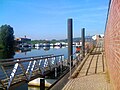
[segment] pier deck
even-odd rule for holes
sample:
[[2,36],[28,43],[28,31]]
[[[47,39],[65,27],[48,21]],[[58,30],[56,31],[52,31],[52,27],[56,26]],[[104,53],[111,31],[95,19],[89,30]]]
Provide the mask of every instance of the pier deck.
[[62,90],[112,90],[110,86],[109,76],[107,72],[106,64],[103,52],[103,48],[99,47],[96,47],[89,55],[87,59],[86,59],[84,64],[82,68],[83,69],[79,69],[77,68],[75,72],[78,72],[76,76],[73,72],[73,74],[72,77],[70,79],[67,84],[66,84]]

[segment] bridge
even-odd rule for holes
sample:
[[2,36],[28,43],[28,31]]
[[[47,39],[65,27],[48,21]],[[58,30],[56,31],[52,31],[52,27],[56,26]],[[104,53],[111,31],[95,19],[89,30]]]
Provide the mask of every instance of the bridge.
[[65,66],[64,57],[64,55],[51,55],[53,54],[49,55],[37,56],[32,57],[18,58],[12,59],[8,59],[0,60],[0,88],[7,90],[12,89],[14,89],[16,85],[22,84],[23,83],[27,83],[32,80],[39,77],[42,77],[50,73],[53,69],[59,67],[62,71],[63,66]]

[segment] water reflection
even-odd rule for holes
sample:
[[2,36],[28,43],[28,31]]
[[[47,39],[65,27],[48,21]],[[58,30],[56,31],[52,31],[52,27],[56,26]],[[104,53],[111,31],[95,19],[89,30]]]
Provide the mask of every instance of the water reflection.
[[[58,55],[62,54],[61,55],[65,54],[64,55],[66,59],[68,55],[67,56],[68,51],[67,53],[68,49],[67,51],[68,47],[63,47],[65,46],[61,47],[56,47],[58,46],[54,47],[22,47],[14,49],[6,50],[0,50],[0,59],[16,58],[28,57],[35,56],[46,55],[51,54]],[[73,53],[75,49],[76,48],[73,48]]]
[[55,46],[57,47],[21,47],[16,49],[15,52],[20,53],[28,52],[34,49],[40,50],[49,51],[51,49],[57,49],[64,48],[66,47],[61,47]]
[[51,48],[49,47],[43,47],[44,50],[47,51]]
[[[66,58],[68,56],[67,53],[67,47],[49,47],[45,48],[41,47],[38,47],[38,50],[34,48],[19,48],[15,50],[15,53],[14,50],[6,51],[4,51],[0,52],[0,58],[4,59],[9,58],[14,58],[12,57],[16,58],[20,58],[24,57],[35,56],[44,55],[53,54],[57,55],[64,54]],[[56,68],[52,69],[51,73],[50,74],[45,76],[45,78],[53,80],[52,83],[56,81],[57,78],[61,75],[64,70],[66,70],[67,67],[61,67],[63,66]],[[11,72],[14,67],[14,65],[12,66],[3,66],[2,68],[7,72]],[[39,90],[37,89],[41,90],[39,88],[35,88],[33,87],[32,89],[30,86],[28,90]],[[10,74],[12,73],[7,73],[2,75],[5,77],[6,75],[6,77],[10,77]],[[26,64],[22,64],[27,66],[29,65]],[[21,71],[17,73],[15,74],[17,74],[21,72]],[[56,61],[54,62],[59,62],[57,61]],[[15,54],[16,51],[16,56]]]
[[14,49],[4,49],[0,51],[0,59],[6,59],[13,58],[15,54],[15,53]]
[[22,48],[18,48],[14,51],[17,53],[24,53],[26,56],[27,52],[31,51],[31,48],[27,47],[26,48],[24,47],[20,47]]

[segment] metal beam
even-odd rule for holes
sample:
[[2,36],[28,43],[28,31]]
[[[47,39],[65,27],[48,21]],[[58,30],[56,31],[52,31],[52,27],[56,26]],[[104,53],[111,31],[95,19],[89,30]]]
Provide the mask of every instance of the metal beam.
[[[72,28],[73,28],[72,23],[72,19],[68,19],[68,63],[71,63],[71,67],[72,65],[73,67],[73,62],[72,62],[73,58],[72,53],[73,55],[73,49],[72,45],[73,41],[73,37],[72,33],[73,35]],[[71,62],[70,61],[70,56],[71,58]]]
[[45,90],[45,78],[40,78],[40,90]]
[[82,45],[82,60],[85,56],[85,28],[82,28],[81,33]]

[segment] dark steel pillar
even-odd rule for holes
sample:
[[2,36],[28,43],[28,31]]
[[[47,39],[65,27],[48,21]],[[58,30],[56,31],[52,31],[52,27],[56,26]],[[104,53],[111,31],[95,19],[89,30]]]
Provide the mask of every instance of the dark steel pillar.
[[82,28],[81,33],[82,45],[82,60],[85,56],[85,28]]
[[45,79],[44,78],[40,78],[40,90],[45,90]]
[[[74,57],[70,55],[74,54],[73,53],[73,49],[72,45],[73,41],[72,28],[73,28],[72,25],[72,19],[68,19],[68,63],[70,64],[71,63],[71,66],[73,66],[73,61],[72,63],[73,58]],[[71,62],[70,62],[70,58],[71,60]],[[71,58],[69,57],[71,56],[71,57]]]

